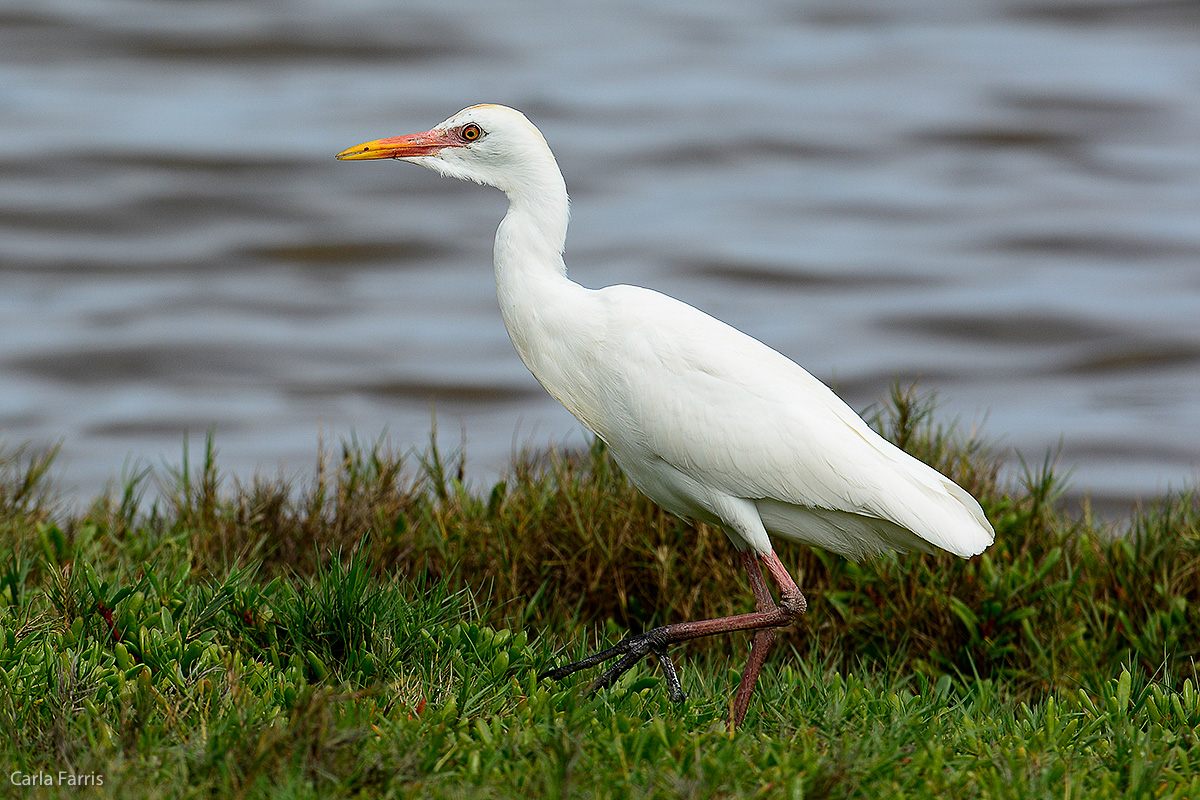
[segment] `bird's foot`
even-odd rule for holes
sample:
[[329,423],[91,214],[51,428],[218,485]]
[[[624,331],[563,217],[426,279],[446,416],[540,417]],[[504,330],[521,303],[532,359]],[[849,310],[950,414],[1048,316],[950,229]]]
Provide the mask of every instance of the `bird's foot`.
[[653,654],[661,665],[669,696],[673,702],[682,703],[686,701],[686,695],[683,690],[675,667],[666,649],[672,638],[666,627],[659,627],[643,633],[629,636],[614,646],[576,662],[545,671],[539,675],[539,679],[559,680],[578,671],[615,659],[618,660],[590,684],[589,691],[593,692],[597,690],[611,687],[619,677],[636,665],[646,655]]

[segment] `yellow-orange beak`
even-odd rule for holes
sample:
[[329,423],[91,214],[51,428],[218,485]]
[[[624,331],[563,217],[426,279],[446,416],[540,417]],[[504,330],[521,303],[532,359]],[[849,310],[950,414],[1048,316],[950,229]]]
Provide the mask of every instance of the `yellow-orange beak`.
[[386,138],[364,143],[347,149],[337,154],[336,158],[340,160],[370,160],[392,158],[407,158],[433,155],[446,147],[455,146],[463,146],[464,143],[447,131],[434,129],[426,132],[403,136]]

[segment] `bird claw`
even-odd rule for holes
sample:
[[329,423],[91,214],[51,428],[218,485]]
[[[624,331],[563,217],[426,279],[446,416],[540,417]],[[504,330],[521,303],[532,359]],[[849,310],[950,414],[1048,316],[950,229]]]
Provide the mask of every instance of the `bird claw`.
[[655,649],[654,653],[658,660],[664,675],[670,699],[677,704],[682,704],[686,702],[687,696],[683,690],[674,664],[665,649]]
[[668,636],[661,627],[628,637],[612,647],[576,662],[545,671],[538,676],[540,680],[548,679],[557,681],[581,670],[617,658],[616,663],[609,667],[588,686],[589,693],[611,687],[619,677],[636,665],[646,655],[653,654],[657,659],[663,671],[668,693],[674,703],[686,702],[686,695],[682,688],[676,669],[667,652]]

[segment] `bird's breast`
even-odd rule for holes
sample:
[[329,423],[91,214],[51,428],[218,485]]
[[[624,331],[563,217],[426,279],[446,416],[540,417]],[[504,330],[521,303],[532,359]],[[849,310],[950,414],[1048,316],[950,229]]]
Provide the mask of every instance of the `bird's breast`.
[[611,376],[607,377],[604,328],[588,290],[570,282],[565,277],[561,280],[567,286],[538,287],[524,291],[516,297],[500,292],[501,311],[507,331],[521,360],[541,385],[589,430],[604,438],[606,427],[606,412],[612,411]]

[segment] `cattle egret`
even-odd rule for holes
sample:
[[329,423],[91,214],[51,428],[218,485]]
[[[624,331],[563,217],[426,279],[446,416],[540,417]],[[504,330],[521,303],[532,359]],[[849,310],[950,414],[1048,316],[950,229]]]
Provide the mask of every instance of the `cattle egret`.
[[[888,550],[945,550],[965,558],[981,553],[995,536],[978,503],[958,485],[878,436],[831,390],[789,359],[751,337],[678,300],[648,289],[623,284],[590,290],[568,279],[562,256],[568,224],[568,197],[561,171],[542,134],[519,111],[489,103],[466,108],[427,132],[370,141],[337,154],[340,160],[398,159],[503,190],[510,204],[495,236],[494,265],[499,303],[506,328],[522,361],[546,390],[607,445],[614,459],[639,489],[669,512],[722,528],[740,553],[758,610],[725,618],[670,624],[626,638],[617,645],[578,662],[547,671],[541,677],[557,680],[582,669],[617,659],[592,685],[606,688],[648,654],[657,657],[673,700],[685,698],[666,648],[679,642],[731,631],[753,631],[749,660],[733,700],[729,718],[732,728],[742,724],[760,670],[778,629],[791,623],[807,609],[805,597],[773,551],[771,536],[795,540],[857,558]],[[777,603],[764,583],[763,566],[780,590]]]

